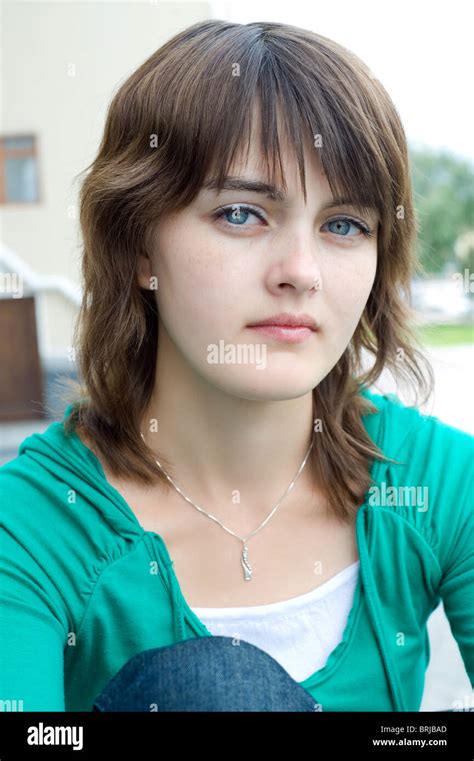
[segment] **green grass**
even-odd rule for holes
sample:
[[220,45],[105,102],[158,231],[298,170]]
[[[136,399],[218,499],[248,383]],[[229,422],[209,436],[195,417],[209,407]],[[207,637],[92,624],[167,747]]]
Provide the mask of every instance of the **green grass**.
[[467,344],[472,344],[474,341],[474,326],[471,322],[466,324],[435,324],[423,326],[417,329],[417,333],[422,343],[428,346],[447,346]]

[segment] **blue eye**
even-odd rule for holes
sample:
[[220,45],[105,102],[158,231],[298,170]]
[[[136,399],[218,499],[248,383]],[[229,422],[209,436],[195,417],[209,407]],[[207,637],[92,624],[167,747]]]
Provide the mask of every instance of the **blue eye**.
[[222,207],[216,211],[213,215],[214,218],[220,218],[230,216],[233,221],[231,223],[227,218],[223,220],[231,226],[243,226],[240,220],[243,214],[252,214],[262,221],[265,221],[263,216],[256,210],[249,206],[241,204],[233,204],[232,206]]
[[[373,237],[373,231],[367,226],[361,222],[355,219],[348,217],[339,217],[324,223],[327,225],[335,224],[339,226],[338,231],[335,233],[338,234],[341,232],[341,225],[343,230],[348,228],[344,227],[347,225],[352,225],[358,229],[361,233],[367,237]],[[343,234],[339,237],[355,237],[357,236]]]

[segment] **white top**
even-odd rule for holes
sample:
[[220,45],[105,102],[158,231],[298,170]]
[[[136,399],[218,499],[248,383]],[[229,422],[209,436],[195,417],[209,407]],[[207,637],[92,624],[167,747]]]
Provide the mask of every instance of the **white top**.
[[276,659],[296,681],[303,681],[325,665],[330,654],[341,640],[353,602],[358,577],[360,560],[358,560],[310,592],[279,602],[254,606],[219,608],[192,607],[193,611],[213,635],[220,635],[238,638],[255,645]]

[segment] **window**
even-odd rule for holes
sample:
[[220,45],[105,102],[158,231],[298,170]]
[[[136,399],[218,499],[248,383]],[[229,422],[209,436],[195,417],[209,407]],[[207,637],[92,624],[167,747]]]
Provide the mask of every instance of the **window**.
[[8,137],[0,137],[0,204],[17,203],[34,203],[39,201],[38,182],[38,168],[36,148],[36,140],[34,136],[12,136]]

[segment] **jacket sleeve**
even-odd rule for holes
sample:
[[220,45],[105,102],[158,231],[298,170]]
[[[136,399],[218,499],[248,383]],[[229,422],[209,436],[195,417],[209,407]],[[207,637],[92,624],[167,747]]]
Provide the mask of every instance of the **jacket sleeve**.
[[[474,687],[474,462],[474,438],[471,438],[467,451],[468,456],[465,466],[462,480],[452,486],[450,503],[452,514],[462,516],[459,520],[452,520],[455,529],[449,553],[443,571],[439,591],[452,633],[459,647],[464,664],[472,686]],[[445,468],[445,476],[449,478],[449,468]],[[451,531],[446,530],[446,538]],[[443,536],[439,538],[443,543]]]
[[[4,525],[0,525],[0,711],[65,711],[63,656],[67,635],[67,627],[57,614],[51,593],[51,582],[48,576],[23,545]],[[38,531],[45,530],[38,525]]]

